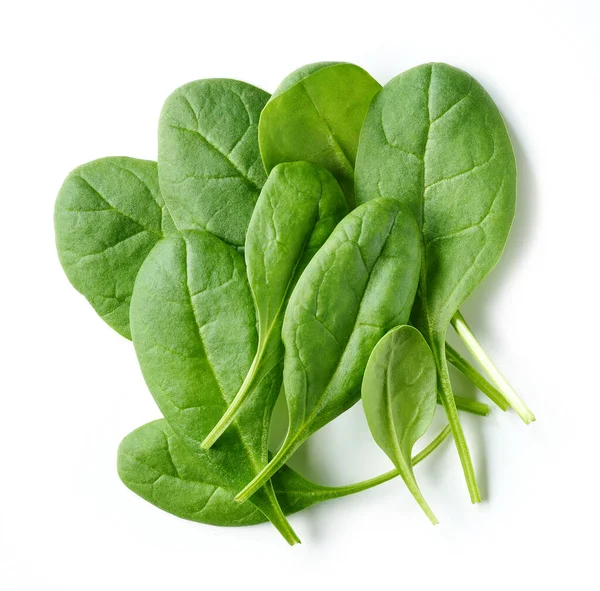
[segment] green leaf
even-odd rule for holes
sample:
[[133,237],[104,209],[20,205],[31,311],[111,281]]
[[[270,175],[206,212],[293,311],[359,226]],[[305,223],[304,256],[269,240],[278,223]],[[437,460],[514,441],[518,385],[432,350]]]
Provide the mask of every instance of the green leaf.
[[255,385],[283,355],[281,340],[281,327],[287,302],[295,285],[307,264],[347,212],[347,206],[343,193],[333,176],[324,168],[305,162],[279,164],[272,171],[261,193],[251,218],[245,246],[245,255],[249,280],[258,320],[258,344],[255,357],[241,387],[227,411],[202,444],[208,449],[232,421]]
[[189,83],[174,91],[165,101],[159,124],[158,162],[160,187],[177,227],[181,230],[205,229],[234,246],[243,246],[247,227],[255,204],[266,177],[259,154],[257,134],[259,116],[269,97],[264,91],[240,81],[225,79],[207,79]]
[[438,522],[420,491],[415,478],[411,458],[413,446],[428,429],[434,418],[437,395],[437,373],[434,359],[429,347],[419,331],[410,326],[399,326],[386,334],[373,349],[366,367],[362,384],[362,396],[363,406],[369,427],[375,441],[392,461],[412,494],[434,525]]
[[[202,450],[200,443],[223,413],[240,387],[255,354],[257,341],[255,316],[243,258],[235,249],[206,231],[187,231],[161,241],[148,256],[137,277],[131,304],[131,324],[133,340],[144,378],[161,411],[175,432],[192,451],[205,457],[213,472],[213,481],[229,488],[240,487],[260,471],[268,461],[267,437],[272,409],[281,386],[281,367],[275,366],[256,387],[233,426],[210,451]],[[253,499],[253,503],[270,519],[291,544],[298,540],[281,512],[271,486],[267,484]]]
[[280,467],[309,436],[356,403],[360,397],[360,384],[370,352],[381,337],[392,327],[407,322],[415,295],[421,257],[419,231],[413,216],[394,199],[378,199],[361,206],[345,217],[307,266],[292,294],[285,314],[282,336],[285,347],[284,384],[290,421],[289,429],[285,441],[270,464],[235,499],[244,501]]
[[[149,423],[137,429],[124,438],[119,447],[117,465],[120,478],[128,488],[150,503],[178,517],[206,524],[221,526],[242,526],[266,522],[264,514],[251,502],[240,504],[234,501],[235,489],[229,488],[213,477],[213,470],[206,456],[193,454],[174,433],[164,419]],[[295,513],[318,503],[354,494],[386,482],[397,476],[399,471],[394,470],[368,480],[346,486],[334,487],[323,486],[309,481],[286,465],[271,480],[284,514]],[[446,427],[428,446],[413,459],[413,465],[424,459],[437,448],[450,432]]]
[[275,166],[282,162],[305,160],[322,165],[333,173],[343,189],[350,207],[354,207],[353,174],[360,130],[370,102],[381,87],[365,70],[352,64],[332,62],[323,62],[302,67],[288,76],[273,95],[262,112],[259,125],[259,136],[260,150],[265,167],[268,172]]
[[142,263],[155,244],[165,235],[175,229],[158,187],[157,166],[155,162],[123,157],[109,157],[87,163],[73,170],[64,181],[57,198],[54,217],[57,249],[60,261],[70,281],[77,290],[85,296],[100,316],[121,335],[130,338],[129,306],[135,278]]
[[507,131],[499,111],[483,88],[467,73],[444,64],[428,64],[411,69],[391,80],[373,100],[361,131],[355,177],[357,200],[360,204],[378,196],[395,198],[412,211],[422,228],[423,258],[419,290],[411,320],[420,329],[430,346],[436,361],[442,397],[457,446],[473,503],[480,498],[467,445],[457,414],[447,369],[444,340],[450,320],[467,297],[495,265],[503,250],[514,214],[516,182],[515,158]]

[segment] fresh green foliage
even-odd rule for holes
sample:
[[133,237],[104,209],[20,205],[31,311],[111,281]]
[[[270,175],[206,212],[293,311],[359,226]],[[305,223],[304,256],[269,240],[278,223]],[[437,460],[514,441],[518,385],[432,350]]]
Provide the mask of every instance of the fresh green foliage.
[[[452,432],[473,503],[481,499],[457,409],[487,416],[489,405],[453,394],[446,362],[452,363],[502,410],[511,405],[526,423],[536,419],[487,355],[458,309],[500,259],[515,210],[516,170],[512,146],[501,115],[483,88],[468,74],[444,64],[425,64],[396,77],[383,88],[358,65],[325,61],[300,68],[286,78],[272,96],[249,84],[231,79],[203,79],[180,87],[166,101],[159,120],[158,163],[121,157],[96,160],[75,169],[62,186],[54,209],[58,256],[70,280],[111,327],[133,341],[144,378],[164,417],[129,434],[119,448],[118,469],[123,482],[140,496],[174,515],[208,524],[231,526],[270,521],[290,544],[300,542],[285,516],[323,501],[359,492],[400,475],[431,521],[437,523],[417,484],[412,467]],[[376,478],[342,487],[315,485],[285,465],[305,440],[360,400],[361,386],[367,420],[376,441],[397,468]],[[273,406],[281,391],[287,397],[289,432],[274,456],[267,447]],[[450,425],[412,460],[412,447],[431,424],[436,402],[443,405]],[[492,383],[444,341],[450,323]]]
[[323,165],[331,171],[339,182],[346,196],[350,207],[354,207],[353,173],[360,130],[370,102],[381,87],[365,70],[352,64],[335,62],[323,62],[302,67],[289,75],[275,92],[260,115],[259,136],[260,150],[265,167],[268,172],[276,165],[283,162],[304,160]]
[[361,203],[378,196],[395,198],[412,211],[422,228],[423,254],[419,292],[412,315],[412,322],[425,336],[435,357],[442,397],[457,446],[473,503],[481,501],[468,448],[456,411],[445,356],[445,337],[450,320],[467,297],[498,261],[507,238],[515,208],[516,171],[514,155],[509,137],[500,113],[485,90],[467,73],[444,64],[428,64],[411,69],[391,80],[373,100],[361,132],[355,176],[357,200]]
[[421,256],[419,230],[411,214],[402,208],[396,200],[377,198],[358,208],[345,217],[310,262],[294,289],[285,314],[282,336],[285,347],[284,384],[290,421],[286,440],[271,462],[235,499],[244,501],[273,475],[310,435],[356,403],[360,397],[360,383],[370,352],[380,338],[391,328],[408,320],[417,286]]
[[224,415],[202,444],[204,448],[210,448],[231,422],[252,390],[282,357],[281,327],[287,302],[296,283],[310,260],[322,245],[348,210],[344,196],[334,177],[324,168],[305,162],[279,164],[273,169],[261,193],[251,218],[245,248],[245,256],[250,286],[257,314],[258,328],[258,344],[255,357],[240,389]]
[[181,230],[204,228],[232,245],[243,246],[247,228],[255,203],[266,178],[259,153],[257,134],[259,116],[269,97],[267,93],[251,85],[239,81],[226,79],[208,79],[193,82],[182,86],[169,96],[164,105],[159,124],[158,162],[160,187],[177,227]]
[[[254,357],[257,344],[256,321],[243,258],[235,249],[206,231],[186,231],[162,240],[149,255],[138,273],[131,303],[131,328],[134,345],[145,380],[161,411],[175,432],[193,452],[204,455],[213,469],[215,481],[230,488],[239,488],[261,470],[268,462],[267,437],[272,409],[280,389],[282,371],[276,366],[262,379],[246,402],[236,421],[213,449],[206,451],[201,448],[200,443],[224,412],[239,389]],[[291,544],[298,540],[280,510],[271,486],[268,482],[253,498],[253,502],[274,524]]]
[[135,278],[142,263],[155,244],[174,227],[158,188],[157,167],[155,162],[123,157],[110,157],[93,161],[78,167],[69,174],[59,192],[55,206],[55,223],[56,243],[60,262],[74,287],[85,296],[100,316],[121,335],[130,338],[129,317],[129,306]]
[[424,498],[415,479],[411,457],[413,446],[428,429],[434,418],[437,395],[437,373],[434,359],[429,347],[419,331],[407,325],[394,328],[379,341],[371,353],[365,371],[362,384],[362,398],[364,411],[371,432],[375,441],[393,462],[411,493],[434,525],[437,520]]
[[[159,420],[147,424],[137,429],[124,438],[119,448],[117,466],[120,477],[127,487],[149,502],[170,513],[182,518],[210,525],[227,526],[242,526],[266,522],[264,514],[251,502],[240,504],[234,501],[235,489],[229,488],[213,476],[213,469],[205,456],[193,454],[178,438],[165,420]],[[399,474],[394,470],[365,481],[345,486],[331,487],[316,484],[306,479],[286,465],[273,476],[272,482],[284,514],[290,514],[303,510],[315,504],[363,491],[393,479]],[[432,442],[413,458],[412,464],[416,465],[436,449],[451,431],[446,427]]]

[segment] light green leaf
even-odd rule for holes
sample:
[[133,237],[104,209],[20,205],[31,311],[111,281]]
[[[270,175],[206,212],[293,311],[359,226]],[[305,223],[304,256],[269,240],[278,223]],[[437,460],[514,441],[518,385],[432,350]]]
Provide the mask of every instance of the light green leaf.
[[362,384],[362,398],[364,410],[370,430],[376,442],[393,462],[410,491],[431,521],[436,524],[437,520],[420,491],[414,475],[411,457],[413,446],[428,429],[434,418],[437,395],[437,373],[434,359],[429,347],[419,331],[410,326],[399,326],[387,333],[373,349],[366,367]]

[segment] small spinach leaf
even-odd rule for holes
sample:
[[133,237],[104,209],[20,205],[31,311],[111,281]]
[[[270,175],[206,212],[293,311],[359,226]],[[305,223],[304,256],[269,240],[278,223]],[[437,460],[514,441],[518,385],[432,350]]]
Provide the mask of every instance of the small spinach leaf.
[[323,244],[337,224],[347,214],[347,205],[343,194],[334,177],[324,168],[305,162],[279,164],[273,169],[259,197],[250,222],[245,247],[245,255],[250,286],[257,314],[258,326],[258,344],[255,357],[240,389],[224,415],[204,441],[203,447],[208,448],[214,443],[232,421],[255,385],[283,355],[281,340],[281,327],[287,302],[298,279],[314,254]]
[[166,234],[175,229],[158,187],[157,166],[155,162],[123,157],[108,157],[89,162],[73,170],[64,181],[57,198],[54,217],[57,249],[60,261],[70,281],[77,290],[84,295],[102,318],[121,335],[130,338],[129,306],[135,278],[142,263],[155,244]]
[[434,417],[437,397],[437,373],[434,359],[429,347],[419,331],[410,326],[399,326],[386,334],[373,349],[366,367],[362,384],[362,396],[363,406],[368,425],[375,441],[393,462],[411,493],[434,525],[437,519],[426,502],[416,482],[411,459],[412,448],[418,439],[427,431]]
[[285,314],[282,336],[285,347],[284,384],[290,422],[286,439],[272,461],[235,499],[244,501],[287,461],[297,448],[313,433],[356,403],[360,397],[360,385],[369,354],[379,339],[392,327],[407,322],[415,295],[421,258],[419,230],[411,214],[394,199],[378,199],[369,202],[347,215],[309,263],[294,289]]
[[514,214],[516,182],[515,158],[505,125],[498,110],[485,90],[469,74],[445,64],[427,64],[412,69],[391,80],[373,100],[361,131],[355,177],[357,199],[359,204],[377,196],[394,197],[411,210],[422,228],[423,254],[420,285],[411,321],[423,334],[431,348],[437,365],[440,389],[473,503],[481,501],[468,448],[456,410],[445,357],[445,337],[449,323],[461,304],[496,264],[503,250]]
[[[211,451],[202,450],[200,443],[225,410],[242,383],[254,356],[257,342],[255,315],[243,258],[236,250],[206,231],[188,231],[164,239],[151,252],[138,273],[131,303],[131,326],[133,341],[145,380],[162,413],[176,433],[193,452],[201,454],[212,468],[214,481],[230,488],[240,487],[262,469],[268,460],[267,438],[271,413],[281,385],[281,368],[277,366],[258,384],[233,425]],[[269,482],[252,501],[273,523],[290,543],[299,541],[281,511]]]
[[253,86],[240,81],[225,79],[205,79],[186,84],[175,91],[166,99],[161,115],[159,125],[158,162],[160,187],[177,227],[182,230],[193,229],[205,229],[234,246],[243,246],[246,232],[253,208],[266,178],[259,153],[257,131],[260,113],[269,98],[267,93]]
[[[129,489],[150,503],[178,517],[210,525],[225,526],[242,526],[258,524],[267,521],[263,513],[251,502],[240,504],[234,501],[235,489],[229,488],[213,477],[213,471],[205,456],[193,454],[178,438],[165,420],[161,419],[147,424],[137,429],[124,438],[119,447],[117,465],[120,478]],[[346,486],[332,487],[316,484],[306,479],[286,465],[273,476],[272,484],[285,515],[300,511],[318,503],[350,495],[373,487],[395,478],[399,474],[396,469],[371,479]],[[446,427],[432,442],[413,458],[413,466],[421,461],[436,449],[451,431]]]
[[322,62],[303,67],[289,75],[272,96],[261,114],[259,126],[259,141],[262,158],[267,172],[281,162],[306,160],[324,166],[332,172],[342,187],[350,207],[354,207],[353,173],[360,130],[370,102],[381,87],[364,69],[349,63]]

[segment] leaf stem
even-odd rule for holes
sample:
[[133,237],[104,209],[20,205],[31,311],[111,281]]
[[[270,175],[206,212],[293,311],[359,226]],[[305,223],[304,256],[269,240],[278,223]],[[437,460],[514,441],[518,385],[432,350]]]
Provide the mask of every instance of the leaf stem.
[[492,380],[512,407],[527,425],[535,420],[535,416],[515,391],[495,365],[487,354],[470,329],[461,313],[458,310],[453,317],[451,323],[458,335]]
[[446,342],[446,356],[448,361],[453,365],[484,394],[502,410],[505,411],[510,407],[509,403],[499,390],[487,380],[465,359],[453,348]]
[[272,487],[268,486],[267,496],[271,502],[271,508],[272,510],[267,517],[274,526],[281,534],[290,546],[301,543],[301,541],[293,529],[287,518],[280,507],[279,502]]
[[256,374],[256,370],[261,360],[264,349],[259,348],[256,354],[249,370],[238,392],[224,413],[215,426],[201,443],[201,448],[206,450],[210,449],[213,445],[234,420],[239,410],[245,401],[252,388]]
[[[379,476],[352,484],[335,487],[327,487],[336,498],[353,494],[372,488],[396,478],[400,474],[396,468]],[[442,442],[446,439],[451,432],[450,426],[448,424],[426,447],[412,458],[412,465],[414,466],[421,462],[440,446]]]
[[445,343],[442,339],[441,342],[434,342],[432,349],[438,370],[438,381],[439,391],[452,433],[461,463],[472,503],[476,503],[481,502],[481,496],[478,487],[470,454],[462,426],[459,419],[448,372],[444,348]]
[[[490,413],[490,408],[487,404],[461,396],[454,395],[454,399],[457,409],[477,415],[482,416],[486,416]],[[438,403],[443,404],[441,397],[438,397]]]
[[302,442],[302,438],[298,444],[299,437],[296,437],[290,440],[286,439],[281,447],[268,464],[255,476],[253,480],[244,487],[235,497],[235,501],[242,503],[246,501],[274,475],[287,461],[293,454]]

